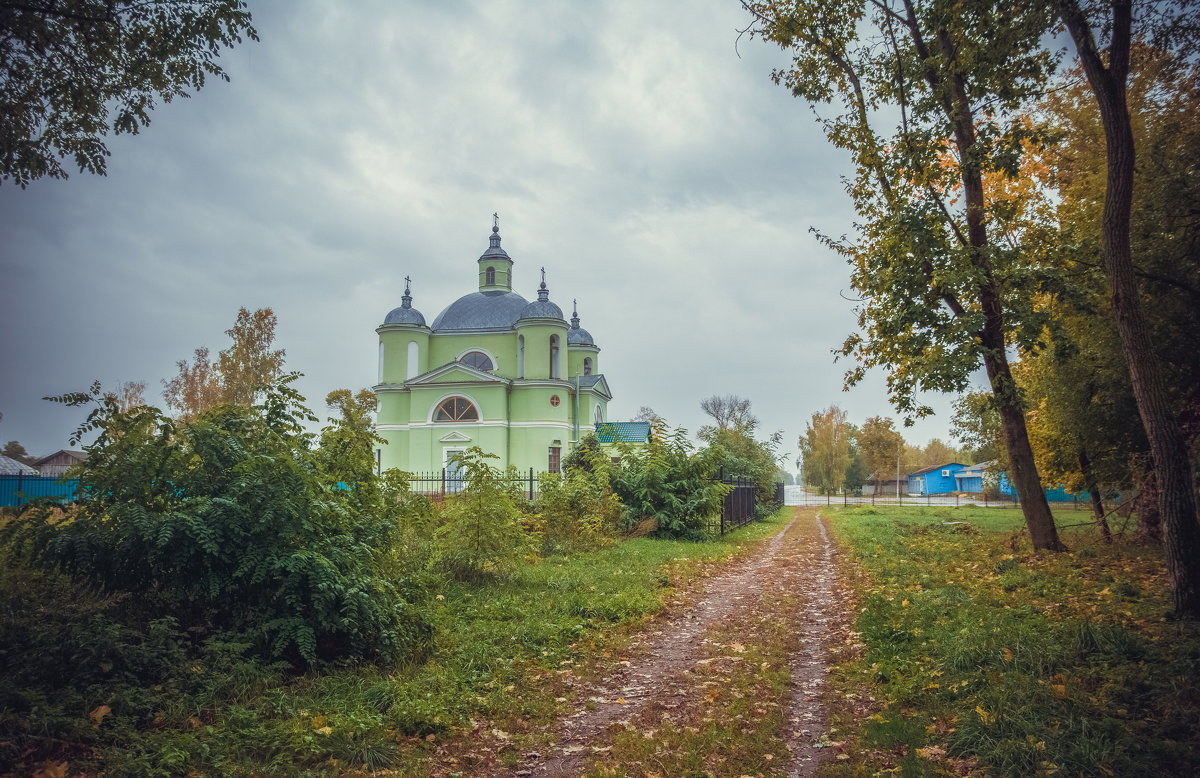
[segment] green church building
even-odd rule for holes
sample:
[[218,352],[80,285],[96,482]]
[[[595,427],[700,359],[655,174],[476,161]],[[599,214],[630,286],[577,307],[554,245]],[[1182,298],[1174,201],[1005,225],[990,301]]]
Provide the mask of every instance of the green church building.
[[562,457],[597,423],[605,422],[612,393],[598,366],[599,347],[580,323],[577,307],[568,325],[560,308],[550,300],[544,269],[536,300],[528,301],[513,290],[513,261],[502,247],[497,223],[493,225],[489,247],[478,260],[478,290],[462,296],[443,310],[430,325],[413,305],[408,278],[401,306],[389,312],[378,329],[379,346],[377,430],[388,443],[377,452],[381,469],[395,468],[416,473],[454,471],[450,456],[475,445],[499,458],[492,463],[502,469],[511,465],[523,472],[559,472]]

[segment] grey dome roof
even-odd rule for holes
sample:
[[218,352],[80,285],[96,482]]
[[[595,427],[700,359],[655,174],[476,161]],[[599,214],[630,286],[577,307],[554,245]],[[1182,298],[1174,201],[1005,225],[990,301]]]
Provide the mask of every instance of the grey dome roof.
[[589,332],[579,326],[580,320],[578,313],[577,306],[573,309],[573,315],[571,319],[571,326],[567,334],[567,340],[568,344],[586,345],[595,345],[594,340]]
[[564,320],[563,313],[557,305],[549,301],[548,296],[549,292],[545,282],[545,271],[543,267],[542,271],[543,279],[538,290],[538,299],[528,304],[520,313],[520,320],[538,318],[550,318]]
[[425,326],[426,322],[424,316],[416,309],[409,307],[401,306],[390,311],[385,318],[384,324],[413,324]]
[[417,310],[411,307],[411,293],[406,278],[406,286],[401,306],[390,311],[385,318],[384,324],[411,324],[425,326],[426,322],[422,314]]
[[567,330],[567,340],[568,344],[590,345],[595,345],[594,340],[590,333],[586,330],[581,328],[576,325]]
[[528,303],[521,295],[505,290],[490,290],[467,294],[455,301],[438,315],[432,325],[432,330],[509,329],[515,323]]
[[520,313],[520,319],[541,318],[552,318],[566,321],[561,310],[555,303],[539,300],[528,303]]

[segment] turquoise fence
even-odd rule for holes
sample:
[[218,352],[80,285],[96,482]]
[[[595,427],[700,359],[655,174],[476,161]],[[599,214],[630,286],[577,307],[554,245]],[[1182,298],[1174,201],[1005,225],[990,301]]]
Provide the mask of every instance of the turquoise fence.
[[0,507],[19,507],[37,499],[47,499],[60,502],[68,502],[76,499],[79,489],[79,479],[62,480],[54,476],[37,476],[17,474],[13,475],[0,475]]

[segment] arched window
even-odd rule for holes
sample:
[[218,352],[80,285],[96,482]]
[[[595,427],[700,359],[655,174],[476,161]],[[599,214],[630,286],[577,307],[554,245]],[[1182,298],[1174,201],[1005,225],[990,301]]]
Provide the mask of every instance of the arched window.
[[437,422],[456,422],[479,421],[479,411],[472,402],[464,397],[452,396],[439,403],[434,413],[433,420]]
[[595,423],[602,423],[605,421],[603,415],[603,410],[601,406],[597,405],[594,412],[594,419]]
[[419,373],[419,344],[415,341],[409,341],[407,348],[407,363],[406,378],[409,379],[416,377]]
[[471,351],[461,357],[459,361],[476,369],[486,371],[490,371],[494,369],[493,361],[484,353],[479,351]]
[[525,340],[524,335],[518,335],[518,357],[517,378],[524,378],[525,345]]
[[489,266],[486,270],[485,275],[485,284],[490,286],[491,285],[495,285],[496,281],[496,272],[494,267]]
[[551,335],[550,340],[550,379],[556,379],[560,378],[559,365],[559,337],[556,335]]
[[585,357],[583,363],[583,375],[587,376],[592,374],[592,361],[590,357]]

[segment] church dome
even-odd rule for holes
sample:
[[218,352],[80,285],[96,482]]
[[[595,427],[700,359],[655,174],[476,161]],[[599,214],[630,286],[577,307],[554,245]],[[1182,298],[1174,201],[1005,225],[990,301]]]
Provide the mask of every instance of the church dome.
[[424,326],[426,322],[423,315],[417,310],[413,308],[405,306],[401,306],[388,313],[383,324],[414,324]]
[[406,287],[401,306],[390,311],[385,318],[384,324],[411,324],[425,326],[426,324],[424,317],[417,309],[411,307],[411,295],[407,276],[406,278]]
[[521,316],[528,303],[521,295],[505,290],[490,290],[467,294],[457,300],[440,313],[435,319],[432,325],[433,330],[509,329]]
[[564,320],[564,316],[560,308],[552,302],[539,300],[528,303],[521,312],[519,319],[544,318],[551,318]]
[[580,327],[580,320],[576,306],[573,310],[573,315],[571,319],[571,326],[568,330],[567,335],[567,340],[568,344],[583,345],[594,345],[594,339],[588,331]]
[[519,320],[529,319],[546,318],[556,319],[565,321],[561,309],[555,304],[548,300],[548,289],[545,282],[543,268],[543,280],[538,291],[538,299],[527,304],[520,313]]
[[567,340],[568,344],[579,345],[595,345],[594,340],[590,333],[585,329],[579,327],[577,323],[567,331]]

